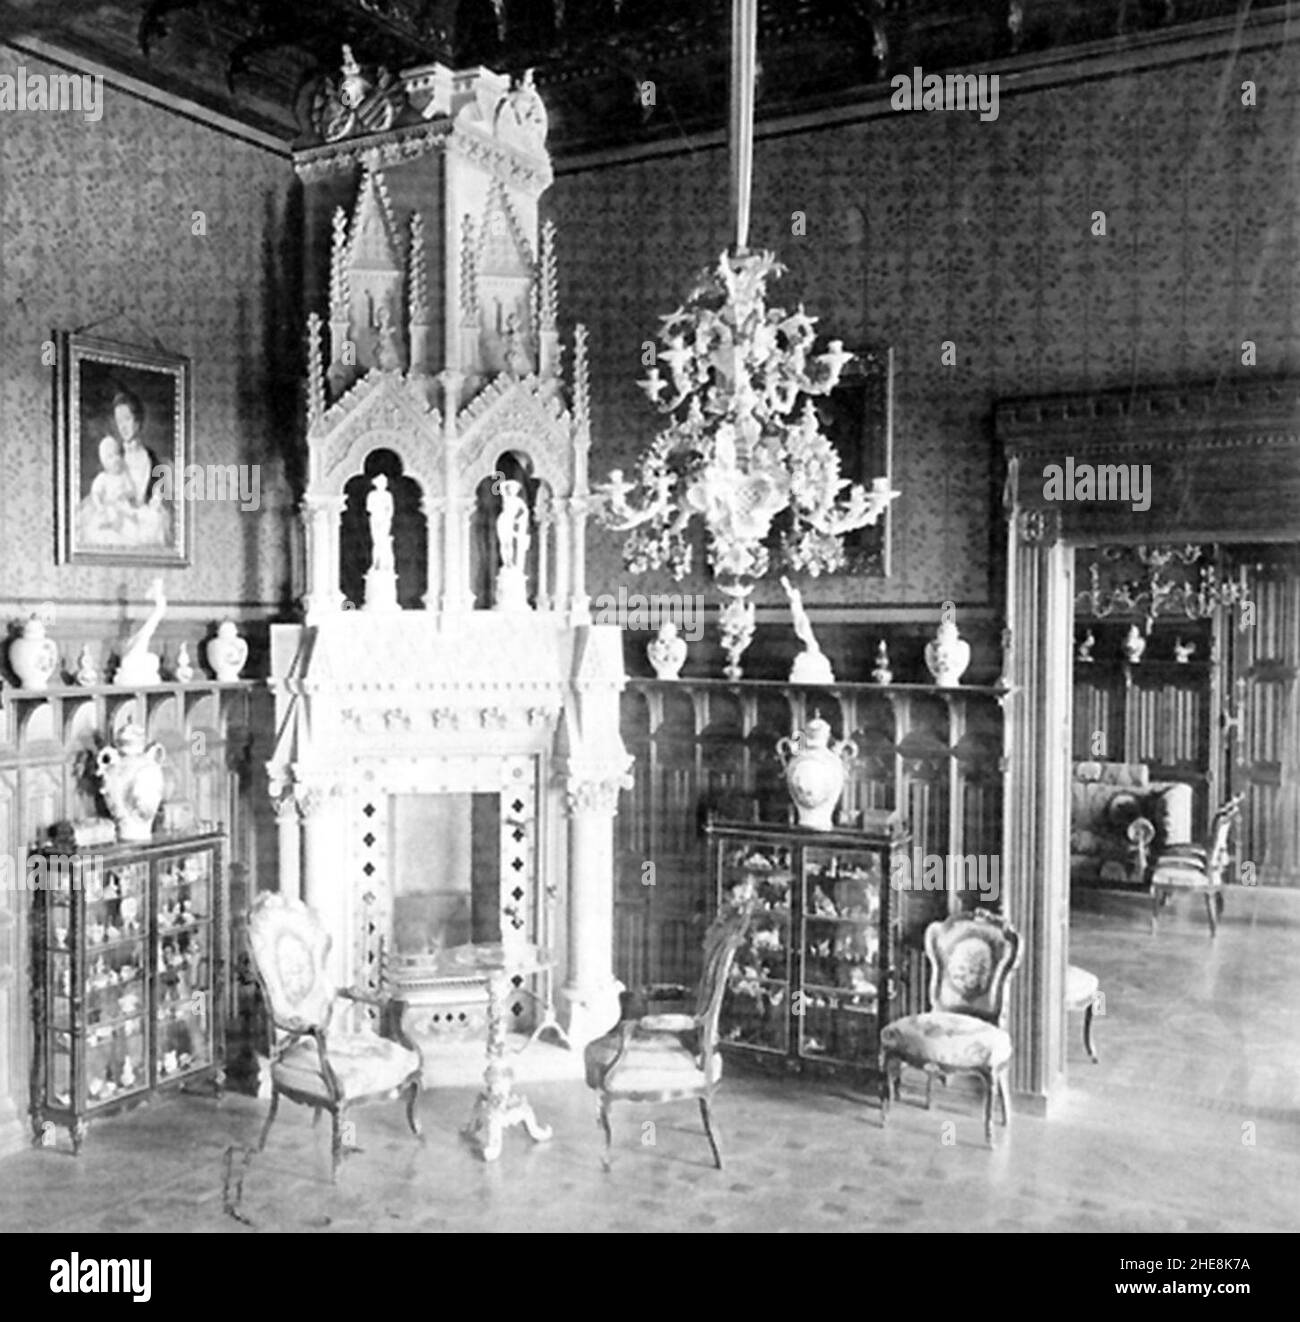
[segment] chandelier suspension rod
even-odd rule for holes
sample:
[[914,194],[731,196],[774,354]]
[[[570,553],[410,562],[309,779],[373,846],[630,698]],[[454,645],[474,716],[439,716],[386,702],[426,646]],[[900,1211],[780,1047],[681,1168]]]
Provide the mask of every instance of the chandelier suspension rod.
[[744,256],[748,250],[752,188],[756,74],[756,36],[758,20],[758,0],[732,0],[732,20],[729,143],[731,172],[730,186],[731,216],[734,228],[733,256]]

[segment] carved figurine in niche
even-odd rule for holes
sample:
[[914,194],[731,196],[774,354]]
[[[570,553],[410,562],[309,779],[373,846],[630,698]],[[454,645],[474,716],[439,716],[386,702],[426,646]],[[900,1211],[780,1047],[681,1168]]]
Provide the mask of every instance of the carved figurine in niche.
[[500,557],[500,567],[497,578],[496,605],[498,609],[527,609],[525,569],[530,542],[530,509],[524,497],[522,484],[518,480],[506,479],[500,482],[501,510],[496,521],[497,538]]
[[378,311],[374,346],[375,362],[379,369],[386,371],[401,371],[404,367],[403,357],[397,329],[394,323],[392,313],[387,304],[382,304]]
[[371,565],[366,574],[365,608],[369,610],[398,610],[395,564],[392,531],[394,504],[387,477],[381,473],[373,479],[372,488],[366,499],[366,512],[368,517],[372,547]]
[[527,349],[524,335],[520,327],[518,314],[511,312],[506,319],[504,334],[504,361],[506,369],[517,377],[524,377],[532,373],[532,361]]

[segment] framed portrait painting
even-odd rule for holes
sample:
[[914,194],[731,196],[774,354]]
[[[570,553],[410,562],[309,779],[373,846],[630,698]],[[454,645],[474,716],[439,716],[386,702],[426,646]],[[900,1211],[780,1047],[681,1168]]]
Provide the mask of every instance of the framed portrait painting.
[[188,565],[190,558],[190,532],[185,501],[174,498],[183,488],[183,476],[190,461],[192,404],[188,358],[72,333],[59,336],[61,375],[58,388],[57,429],[58,535],[60,562],[153,565]]
[[[892,479],[893,390],[893,352],[890,346],[870,345],[853,348],[854,360],[846,366],[836,389],[817,403],[824,430],[839,455],[842,476],[869,489],[877,478]],[[844,539],[846,558],[844,573],[887,578],[891,571],[891,504],[874,524],[847,534]]]

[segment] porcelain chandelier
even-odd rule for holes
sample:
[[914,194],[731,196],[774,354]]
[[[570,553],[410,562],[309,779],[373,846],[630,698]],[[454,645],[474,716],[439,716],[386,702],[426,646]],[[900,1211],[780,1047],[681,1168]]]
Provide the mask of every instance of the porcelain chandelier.
[[607,527],[628,532],[623,558],[633,573],[665,568],[678,580],[692,568],[692,530],[703,525],[709,566],[727,600],[720,614],[728,678],[741,678],[740,657],[754,635],[754,605],[749,599],[756,581],[774,569],[820,575],[844,564],[843,534],[875,523],[898,493],[881,477],[867,489],[842,478],[838,453],[824,433],[812,397],[832,392],[851,357],[838,339],[814,354],[816,317],[767,306],[767,283],[785,270],[772,253],[747,251],[752,163],[756,0],[734,0],[731,116],[732,206],[737,241],[698,281],[681,307],[661,320],[661,347],[642,387],[667,421],[637,463],[633,482],[616,469],[598,493],[603,497],[601,517]]

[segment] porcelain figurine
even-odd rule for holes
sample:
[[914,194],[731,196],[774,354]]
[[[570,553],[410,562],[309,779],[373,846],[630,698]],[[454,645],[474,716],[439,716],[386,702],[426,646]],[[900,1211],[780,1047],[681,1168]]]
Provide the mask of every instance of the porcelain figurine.
[[176,658],[173,674],[176,681],[182,683],[189,683],[194,678],[194,670],[187,643],[182,642],[179,647]]
[[833,743],[829,724],[815,712],[805,729],[777,742],[777,753],[781,759],[790,793],[796,807],[800,825],[822,830],[832,829],[834,811],[842,794],[845,776],[844,759],[857,756],[856,745],[848,741]]
[[885,685],[892,683],[893,676],[886,641],[882,639],[877,645],[875,665],[871,672],[871,678],[876,684]]
[[646,652],[657,677],[662,680],[673,680],[678,678],[687,654],[687,643],[680,637],[678,626],[671,620],[661,625],[655,638],[647,645]]
[[120,732],[117,746],[100,749],[96,759],[96,767],[105,801],[117,827],[118,838],[123,841],[143,841],[152,838],[154,820],[161,805],[164,791],[164,775],[162,767],[166,751],[156,742],[146,745],[144,733],[129,719]]
[[32,615],[24,625],[21,635],[10,643],[8,655],[10,665],[17,676],[22,687],[31,690],[44,690],[57,669],[59,658],[55,643],[47,637],[45,622],[37,615]]
[[1130,626],[1122,644],[1122,650],[1124,657],[1128,662],[1136,664],[1141,661],[1146,649],[1147,641],[1136,624]]
[[1179,636],[1175,641],[1173,646],[1174,660],[1178,663],[1185,664],[1189,663],[1192,655],[1197,650],[1194,643],[1184,643]]
[[782,577],[780,581],[790,601],[791,614],[796,635],[804,645],[803,650],[796,655],[789,676],[790,683],[817,684],[834,684],[833,670],[829,660],[820,647],[814,635],[809,617],[802,603],[802,592],[790,584],[787,578]]
[[925,661],[936,685],[940,687],[956,687],[969,664],[970,644],[960,637],[955,621],[946,617],[939,625],[934,639],[927,644],[925,650]]
[[1078,646],[1076,659],[1083,663],[1090,663],[1094,659],[1092,654],[1096,643],[1095,636],[1092,631],[1088,630]]
[[100,677],[97,665],[89,644],[82,647],[78,657],[77,667],[74,678],[77,685],[85,687],[92,686],[99,683]]
[[134,1066],[130,1057],[126,1057],[122,1067],[120,1079],[122,1087],[128,1089],[134,1087],[136,1080],[136,1076]]
[[150,596],[154,603],[153,610],[123,649],[113,682],[118,685],[131,686],[158,684],[161,678],[161,661],[158,654],[149,650],[149,645],[167,607],[161,577],[151,584]]
[[235,623],[225,619],[218,628],[217,636],[208,642],[206,649],[207,661],[219,682],[231,682],[239,679],[241,671],[247,659],[248,650],[246,641],[238,635]]

